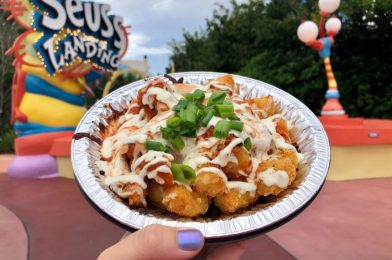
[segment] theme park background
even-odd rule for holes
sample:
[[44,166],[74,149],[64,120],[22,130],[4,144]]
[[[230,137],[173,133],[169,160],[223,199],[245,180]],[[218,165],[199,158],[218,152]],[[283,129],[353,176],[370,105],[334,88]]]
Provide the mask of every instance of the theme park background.
[[[392,210],[390,201],[392,172],[388,163],[392,155],[391,122],[379,119],[392,119],[392,35],[392,1],[364,0],[344,0],[336,14],[342,22],[342,28],[335,40],[332,50],[331,61],[340,94],[340,101],[349,117],[354,119],[346,124],[338,120],[321,119],[328,132],[332,147],[332,158],[331,167],[326,185],[312,206],[290,223],[258,239],[242,258],[255,257],[262,250],[270,258],[288,259],[335,258],[386,259],[391,257],[391,230],[385,227],[391,224]],[[201,30],[194,32],[184,32],[183,37],[167,43],[172,52],[166,69],[160,73],[176,71],[220,71],[252,77],[270,83],[294,95],[308,106],[315,114],[320,115],[327,86],[323,63],[317,54],[299,41],[296,32],[301,20],[311,19],[318,23],[319,11],[316,1],[275,1],[266,4],[262,1],[250,1],[238,5],[234,0],[229,6],[217,5]],[[104,248],[115,242],[123,232],[94,212],[79,193],[72,179],[59,178],[43,180],[17,179],[7,176],[7,168],[13,156],[15,133],[10,121],[12,79],[14,71],[12,64],[13,57],[4,55],[16,38],[23,30],[12,21],[7,21],[8,13],[0,10],[0,154],[0,204],[9,209],[11,213],[19,217],[11,224],[15,248],[29,248],[29,250],[19,250],[22,256],[28,251],[32,259],[46,259],[93,258]],[[87,108],[100,98],[111,76],[109,72],[91,86],[91,93],[87,93]],[[142,77],[135,72],[119,76],[113,84],[111,90]],[[153,59],[149,57],[136,64],[145,64]],[[72,177],[72,172],[65,162],[68,177]],[[169,34],[171,28],[162,28]],[[60,238],[56,237],[59,232],[64,235]]]

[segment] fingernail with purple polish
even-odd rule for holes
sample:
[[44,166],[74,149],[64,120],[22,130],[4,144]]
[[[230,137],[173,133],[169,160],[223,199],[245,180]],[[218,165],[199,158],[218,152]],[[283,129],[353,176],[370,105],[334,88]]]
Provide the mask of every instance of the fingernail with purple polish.
[[200,247],[204,240],[203,236],[201,232],[197,230],[181,230],[177,232],[177,243],[182,250],[191,251],[196,250]]

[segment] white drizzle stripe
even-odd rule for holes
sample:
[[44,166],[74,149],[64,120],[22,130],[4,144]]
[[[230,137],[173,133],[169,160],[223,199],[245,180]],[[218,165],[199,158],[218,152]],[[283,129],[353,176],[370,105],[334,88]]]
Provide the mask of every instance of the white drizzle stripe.
[[131,169],[132,172],[135,172],[137,167],[144,161],[149,162],[154,159],[156,158],[165,157],[171,161],[174,160],[174,157],[170,154],[162,152],[149,150],[151,151],[149,151],[140,157],[132,164]]
[[211,162],[211,163],[219,165],[223,167],[226,166],[230,159],[233,159],[233,157],[229,155],[231,155],[233,148],[242,143],[243,143],[243,140],[239,138],[235,139],[221,151],[220,152]]
[[104,183],[108,186],[119,182],[128,183],[135,183],[139,185],[144,189],[148,188],[147,187],[147,184],[146,184],[141,176],[133,174],[129,174],[127,175],[122,175],[113,177],[109,177],[109,176],[104,179]]
[[281,171],[275,171],[274,169],[270,168],[265,171],[258,173],[258,179],[262,180],[265,185],[268,186],[276,185],[281,188],[285,188],[287,187],[289,183],[289,179],[288,175],[285,171],[279,170]]
[[166,165],[162,165],[160,166],[147,174],[147,176],[149,179],[153,179],[156,178],[158,173],[160,172],[167,173],[171,174],[171,172],[170,168]]
[[159,163],[169,163],[168,159],[163,157],[161,158],[157,158],[151,161],[145,165],[139,173],[142,176],[144,176],[148,173],[146,172],[149,167]]
[[196,174],[197,175],[201,173],[206,172],[213,173],[219,176],[220,176],[220,177],[223,181],[227,182],[227,177],[225,173],[220,169],[215,167],[206,167],[199,169]]
[[257,187],[256,186],[254,183],[250,182],[233,181],[229,181],[228,183],[227,181],[227,187],[230,189],[237,189],[243,192],[255,192]]
[[169,106],[169,108],[170,108],[175,105],[178,101],[173,94],[161,88],[154,87],[150,87],[144,95],[142,99],[142,103],[145,105],[149,105],[149,106],[152,110],[153,106],[153,100],[152,96],[154,96],[155,94],[156,99]]

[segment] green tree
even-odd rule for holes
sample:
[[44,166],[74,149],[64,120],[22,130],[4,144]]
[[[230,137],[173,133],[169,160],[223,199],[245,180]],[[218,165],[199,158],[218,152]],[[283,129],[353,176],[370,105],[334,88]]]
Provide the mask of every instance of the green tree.
[[5,55],[5,53],[12,45],[17,37],[23,30],[14,22],[5,21],[9,14],[9,13],[4,11],[0,11],[0,81],[0,153],[7,152],[12,152],[13,148],[13,141],[15,137],[10,121],[11,111],[11,103],[12,81],[14,70],[12,64],[14,57]]
[[[301,19],[311,19],[318,23],[318,11],[317,1],[289,0],[273,0],[267,4],[260,0],[250,0],[246,3],[238,4],[233,0],[229,9],[219,5],[207,22],[205,31],[193,33],[184,33],[184,39],[180,42],[174,41],[170,44],[173,50],[172,59],[175,63],[177,71],[204,70],[228,72],[252,77],[275,85],[289,92],[307,104],[315,113],[319,113],[324,102],[324,95],[327,85],[323,64],[316,52],[303,45],[297,38],[296,31]],[[390,70],[392,72],[391,51],[392,0],[343,0],[338,15],[344,21],[341,33],[336,37],[331,59],[342,97],[341,100],[348,113],[352,116],[379,117],[392,118],[392,91]]]

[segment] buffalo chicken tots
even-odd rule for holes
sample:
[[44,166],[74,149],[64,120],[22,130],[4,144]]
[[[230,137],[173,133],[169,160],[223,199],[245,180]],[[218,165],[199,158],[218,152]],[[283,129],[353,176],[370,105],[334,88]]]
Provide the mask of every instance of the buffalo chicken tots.
[[169,77],[171,81],[156,77],[138,91],[138,96],[130,102],[128,109],[124,111],[117,111],[117,115],[109,119],[107,125],[101,128],[101,136],[100,159],[96,163],[102,176],[102,182],[119,197],[125,200],[133,208],[154,205],[180,216],[192,217],[203,216],[213,203],[223,213],[229,214],[248,207],[257,201],[260,196],[277,195],[288,188],[296,178],[296,172],[302,156],[294,146],[290,133],[291,126],[289,121],[276,111],[274,99],[270,96],[246,99],[240,96],[240,89],[231,75],[224,75],[202,85],[196,84],[186,84]]

